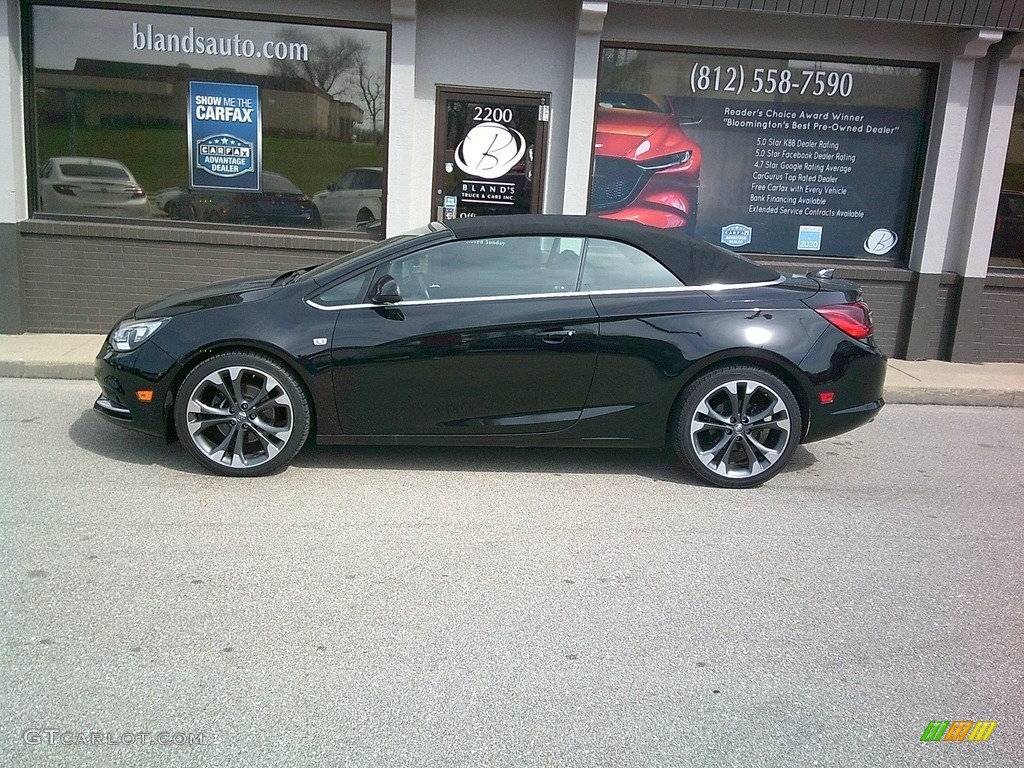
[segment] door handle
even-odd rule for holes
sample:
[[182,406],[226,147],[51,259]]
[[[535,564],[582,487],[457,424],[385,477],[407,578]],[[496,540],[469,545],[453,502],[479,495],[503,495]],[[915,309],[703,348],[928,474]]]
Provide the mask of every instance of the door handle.
[[537,334],[545,343],[554,344],[558,344],[575,335],[576,331],[569,329],[542,332]]

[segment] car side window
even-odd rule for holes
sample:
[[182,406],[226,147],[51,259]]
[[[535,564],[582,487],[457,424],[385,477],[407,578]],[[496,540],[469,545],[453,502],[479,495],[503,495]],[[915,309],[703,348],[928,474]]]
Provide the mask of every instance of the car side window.
[[354,189],[364,190],[372,188],[372,179],[369,172],[363,171],[355,175],[353,185],[352,185]]
[[332,306],[342,306],[362,303],[366,295],[368,284],[373,271],[371,270],[344,280],[329,288],[317,297],[317,303]]
[[581,289],[587,291],[647,289],[680,287],[684,284],[665,267],[648,254],[630,245],[616,241],[594,238],[590,238],[587,243],[582,273]]
[[531,236],[504,236],[493,238],[444,243],[397,259],[388,266],[388,271],[397,281],[404,300],[481,298],[518,295],[527,295],[575,290],[582,250],[582,238],[566,238]]

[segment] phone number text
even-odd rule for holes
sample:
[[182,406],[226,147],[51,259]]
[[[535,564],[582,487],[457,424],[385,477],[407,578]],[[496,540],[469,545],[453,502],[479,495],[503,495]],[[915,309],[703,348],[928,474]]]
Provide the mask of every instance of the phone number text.
[[745,65],[709,65],[695,62],[690,73],[690,86],[694,94],[712,92],[788,95],[792,94],[846,98],[852,94],[854,86],[853,73],[809,69],[797,70],[757,67],[749,71]]

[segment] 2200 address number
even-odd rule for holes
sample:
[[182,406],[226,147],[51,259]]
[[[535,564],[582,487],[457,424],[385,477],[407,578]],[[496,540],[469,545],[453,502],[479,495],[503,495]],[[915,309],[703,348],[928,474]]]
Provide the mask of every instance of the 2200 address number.
[[690,73],[690,84],[693,94],[713,92],[789,95],[793,94],[847,98],[853,93],[854,81],[852,73],[811,69],[797,70],[754,67],[749,74],[745,65],[712,66],[695,62]]

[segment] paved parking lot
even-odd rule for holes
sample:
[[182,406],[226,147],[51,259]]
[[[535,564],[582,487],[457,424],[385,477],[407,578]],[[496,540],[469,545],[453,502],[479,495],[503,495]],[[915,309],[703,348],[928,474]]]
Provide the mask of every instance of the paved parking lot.
[[[202,474],[181,449],[107,425],[89,411],[97,388],[88,382],[0,379],[0,490],[4,656],[2,764],[18,766],[324,766],[690,766],[1008,766],[1024,764],[1024,599],[1023,409],[890,405],[877,422],[851,434],[801,449],[791,468],[760,490],[732,492],[693,484],[659,451],[349,448],[306,449],[290,469],[266,479],[230,480]],[[920,743],[930,720],[996,720],[999,724],[985,743]]]

